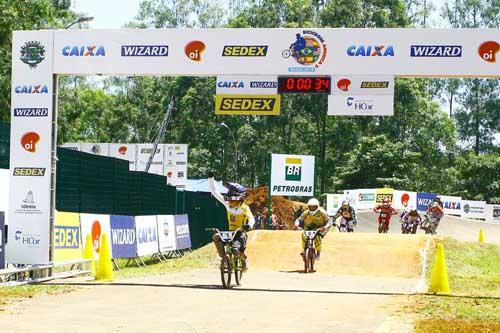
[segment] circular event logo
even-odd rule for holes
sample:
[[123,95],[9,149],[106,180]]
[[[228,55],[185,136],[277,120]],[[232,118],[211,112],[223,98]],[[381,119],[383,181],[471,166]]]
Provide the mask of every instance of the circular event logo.
[[92,241],[94,249],[98,254],[99,252],[100,244],[101,230],[101,226],[99,221],[97,220],[95,220],[92,225],[91,232],[92,237]]
[[285,58],[293,57],[298,64],[305,66],[314,66],[317,68],[323,64],[327,55],[327,45],[323,37],[317,32],[310,30],[304,30],[302,34],[298,33],[296,35],[296,40],[290,45],[289,49],[283,51],[281,55]]

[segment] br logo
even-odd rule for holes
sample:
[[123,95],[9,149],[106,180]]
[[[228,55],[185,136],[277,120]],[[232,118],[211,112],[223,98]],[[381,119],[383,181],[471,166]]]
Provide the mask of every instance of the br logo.
[[285,180],[288,181],[301,181],[302,162],[300,158],[286,158],[285,165]]

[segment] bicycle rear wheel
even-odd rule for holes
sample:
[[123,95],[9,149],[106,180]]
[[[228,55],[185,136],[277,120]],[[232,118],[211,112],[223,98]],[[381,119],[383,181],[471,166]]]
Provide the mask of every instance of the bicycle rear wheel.
[[231,255],[226,255],[224,259],[220,269],[222,285],[225,289],[231,288],[231,278],[232,272]]

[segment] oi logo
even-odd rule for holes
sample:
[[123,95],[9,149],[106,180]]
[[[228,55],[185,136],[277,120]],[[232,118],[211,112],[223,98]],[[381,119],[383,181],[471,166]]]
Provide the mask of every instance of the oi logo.
[[285,163],[285,180],[288,181],[301,181],[301,178],[302,162],[300,158],[286,158]]

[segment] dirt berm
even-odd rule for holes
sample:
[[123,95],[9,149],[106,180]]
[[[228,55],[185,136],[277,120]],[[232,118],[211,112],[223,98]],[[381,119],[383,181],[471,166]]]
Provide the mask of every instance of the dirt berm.
[[[418,277],[421,271],[421,261],[419,251],[425,247],[426,237],[421,235],[379,234],[368,233],[364,234],[352,234],[333,232],[329,232],[323,241],[323,246],[321,260],[317,262],[316,269],[317,273],[341,275],[360,275],[398,277]],[[287,272],[292,272],[303,270],[303,261],[299,254],[301,250],[300,244],[301,238],[301,231],[278,231],[259,230],[248,233],[248,254],[252,270],[269,270]]]

